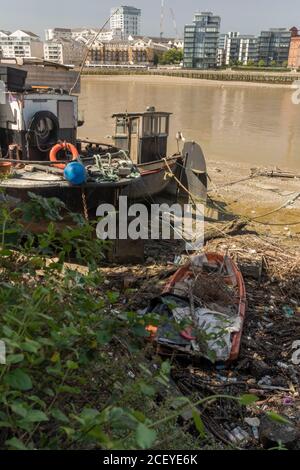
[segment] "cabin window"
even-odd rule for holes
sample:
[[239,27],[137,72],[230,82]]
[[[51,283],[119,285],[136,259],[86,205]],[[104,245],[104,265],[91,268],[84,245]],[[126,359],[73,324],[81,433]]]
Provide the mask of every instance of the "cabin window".
[[124,118],[117,118],[116,123],[116,133],[117,135],[122,134],[127,134],[126,123],[126,119]]
[[138,119],[133,119],[131,122],[131,130],[132,134],[137,134],[138,132]]
[[159,133],[159,118],[157,117],[153,117],[152,120],[152,134],[154,135],[158,135]]
[[151,116],[145,116],[143,120],[143,135],[146,136],[151,136],[152,130],[152,120]]
[[150,136],[167,135],[168,133],[168,117],[166,116],[160,116],[154,115],[156,116],[144,116],[143,123],[143,136],[149,137]]
[[162,134],[167,134],[168,132],[168,122],[167,117],[163,116],[160,117],[159,133]]

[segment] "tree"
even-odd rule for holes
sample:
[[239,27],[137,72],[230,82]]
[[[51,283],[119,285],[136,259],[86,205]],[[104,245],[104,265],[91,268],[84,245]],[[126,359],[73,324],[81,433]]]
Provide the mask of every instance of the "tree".
[[266,67],[266,63],[262,58],[260,61],[259,59],[258,66],[261,67]]
[[157,66],[159,62],[159,58],[158,54],[155,53],[153,58],[153,62],[154,66]]
[[255,62],[253,60],[249,60],[247,64],[248,67],[252,67],[255,66]]
[[160,64],[164,65],[175,64],[179,64],[182,62],[183,58],[183,51],[182,49],[172,48],[165,52],[160,59]]
[[272,60],[270,64],[272,67],[276,67],[277,66],[277,62],[274,60]]

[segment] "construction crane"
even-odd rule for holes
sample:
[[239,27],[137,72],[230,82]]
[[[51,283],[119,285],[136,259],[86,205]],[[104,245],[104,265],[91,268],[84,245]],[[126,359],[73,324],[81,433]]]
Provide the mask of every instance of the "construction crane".
[[[161,0],[161,7],[160,26],[160,38],[162,39],[164,34],[164,30],[165,12],[165,0]],[[179,32],[177,24],[175,15],[174,10],[170,7],[169,9],[173,24],[176,36],[176,39],[179,39]]]
[[176,39],[179,39],[179,31],[177,25],[175,14],[172,8],[170,8],[170,12],[172,19],[175,32],[176,36]]
[[163,32],[164,26],[164,21],[165,5],[164,0],[161,0],[161,9],[160,26],[160,37],[162,40],[164,32],[164,30]]

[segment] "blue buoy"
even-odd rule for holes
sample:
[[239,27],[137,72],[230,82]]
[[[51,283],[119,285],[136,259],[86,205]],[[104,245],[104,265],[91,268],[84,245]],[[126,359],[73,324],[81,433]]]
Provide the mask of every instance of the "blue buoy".
[[67,181],[74,185],[80,185],[86,182],[87,177],[87,173],[85,168],[83,164],[76,161],[69,163],[66,167],[64,171],[64,176]]

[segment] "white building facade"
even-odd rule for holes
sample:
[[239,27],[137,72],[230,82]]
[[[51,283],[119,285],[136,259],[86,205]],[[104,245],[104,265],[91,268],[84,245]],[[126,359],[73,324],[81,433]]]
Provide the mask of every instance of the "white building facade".
[[18,30],[13,33],[2,31],[0,31],[0,49],[3,58],[31,58],[29,57],[43,58],[43,44],[39,37],[35,34],[28,31]]
[[71,39],[72,37],[72,30],[68,28],[53,28],[51,29],[46,29],[45,31],[45,35],[46,41],[52,40],[55,39]]
[[99,32],[94,29],[84,28],[72,29],[72,39],[82,42],[85,44],[89,44],[95,40],[99,42],[107,42],[115,40],[119,40],[122,39],[122,33],[121,29],[105,30]]
[[244,35],[240,37],[239,58],[239,62],[243,64],[243,65],[247,65],[252,63],[255,64],[258,60],[258,38],[254,36],[250,35],[248,36]]
[[119,6],[111,9],[110,27],[112,31],[117,29],[121,30],[123,39],[127,39],[129,35],[135,36],[139,36],[141,33],[141,10],[137,8],[129,6]]
[[241,35],[237,32],[230,32],[225,34],[220,35],[218,49],[218,66],[226,66],[235,65],[239,64],[246,65],[257,62],[258,58],[258,40],[255,36],[251,35]]

